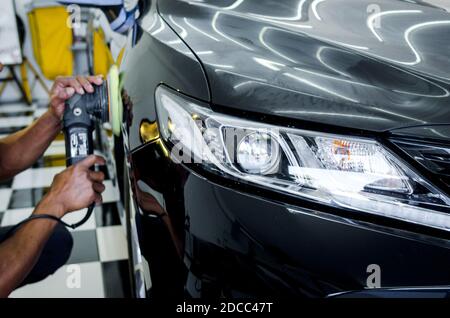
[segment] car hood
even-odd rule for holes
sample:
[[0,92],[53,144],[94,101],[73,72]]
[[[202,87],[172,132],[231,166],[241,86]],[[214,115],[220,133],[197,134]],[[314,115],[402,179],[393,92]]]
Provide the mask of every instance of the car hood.
[[373,131],[384,131],[396,128],[450,123],[450,2],[442,0],[414,1],[382,0],[374,4],[372,0],[297,0],[293,1],[245,0],[202,1],[194,0],[163,0],[158,3],[160,14],[190,48],[203,65],[210,85],[212,104],[260,114],[283,117],[293,121],[297,120]]

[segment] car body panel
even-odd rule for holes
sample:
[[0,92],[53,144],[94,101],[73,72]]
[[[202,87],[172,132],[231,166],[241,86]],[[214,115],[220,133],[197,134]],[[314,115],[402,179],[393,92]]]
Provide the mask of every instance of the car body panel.
[[[178,34],[183,41],[195,52],[205,69],[211,88],[212,103],[243,111],[289,118],[294,126],[298,120],[364,130],[381,131],[414,125],[443,124],[450,122],[450,116],[446,109],[450,102],[450,58],[441,52],[450,52],[450,13],[443,8],[419,1],[415,4],[399,0],[385,0],[374,3],[369,0],[323,1],[309,1],[233,0],[210,1],[166,0],[159,2],[159,10],[162,17]],[[380,20],[373,19],[378,15]]]
[[424,139],[449,143],[450,141],[450,125],[434,125],[430,126],[419,126],[409,127],[401,129],[398,129],[391,131],[392,136],[399,137],[407,137],[411,138]]
[[329,295],[330,298],[403,298],[442,298],[450,298],[450,292],[447,288],[443,287],[437,287],[435,288],[387,288],[367,289],[359,291],[353,291]]
[[[364,22],[350,18],[370,2],[349,0],[339,1],[340,7],[334,5],[337,1],[259,1],[246,0],[213,1],[145,1],[134,41],[130,41],[122,67],[125,73],[123,138],[136,214],[134,220],[139,236],[140,249],[150,266],[153,296],[183,298],[186,292],[193,297],[294,296],[324,297],[328,295],[367,287],[369,277],[368,266],[375,264],[381,268],[381,287],[450,286],[450,245],[447,234],[356,211],[344,211],[267,191],[231,180],[215,178],[194,167],[173,163],[167,147],[160,138],[146,143],[140,136],[140,125],[145,120],[155,125],[157,118],[154,97],[156,87],[162,83],[214,110],[260,121],[341,133],[347,129],[356,134],[390,132],[389,136],[449,141],[449,95],[450,86],[445,68],[450,62],[423,47],[430,35],[413,36],[420,46],[421,63],[408,65],[391,61],[411,61],[411,48],[398,38],[403,33],[391,31],[394,26],[402,26],[411,15],[387,23],[382,43],[364,28]],[[424,4],[415,5],[405,1],[380,1],[382,10],[422,10],[437,21],[443,17],[450,18],[444,10]],[[297,21],[285,20],[300,4],[304,5],[299,24],[313,23],[314,29],[289,26]],[[444,24],[430,29],[435,32],[434,39],[443,45],[437,51],[448,45],[441,32],[449,31]],[[269,19],[255,18],[254,14],[276,16]],[[328,34],[320,26],[325,24],[332,32]],[[263,42],[258,35],[264,30]],[[354,45],[371,48],[366,51]],[[343,30],[344,21],[350,26]],[[282,75],[291,72],[295,77]]]
[[[391,227],[374,227],[372,223],[357,222],[356,218],[336,218],[331,208],[325,208],[322,213],[305,203],[294,205],[278,200],[270,200],[261,195],[230,188],[227,184],[219,184],[202,176],[183,165],[175,164],[167,154],[163,143],[153,142],[133,153],[134,172],[139,178],[137,201],[143,218],[150,218],[162,209],[169,214],[160,226],[169,225],[172,243],[165,246],[166,252],[171,251],[172,256],[176,255],[175,245],[182,244],[184,262],[188,271],[186,287],[189,295],[202,297],[271,296],[297,296],[320,297],[343,291],[364,289],[369,282],[370,267],[373,263],[381,269],[381,287],[435,286],[450,285],[450,243],[446,240],[439,240],[423,235],[416,235],[403,231],[393,231]],[[158,280],[165,276],[165,285],[176,273],[158,271]],[[166,266],[173,267],[177,260],[165,258]],[[160,247],[164,236],[160,235],[156,244]],[[151,161],[154,169],[148,171],[147,161]],[[166,183],[168,177],[172,182]]]
[[[154,90],[159,83],[165,83],[176,89],[206,101],[210,100],[206,77],[200,64],[187,46],[181,41],[173,30],[156,14],[156,9],[150,10],[141,18],[135,45],[129,43],[121,67],[125,74],[124,89],[132,102],[127,105],[131,108],[125,117],[130,151],[138,147],[142,144],[139,133],[139,128],[143,118],[153,123],[156,119],[154,108]],[[180,73],[180,69],[185,70]]]

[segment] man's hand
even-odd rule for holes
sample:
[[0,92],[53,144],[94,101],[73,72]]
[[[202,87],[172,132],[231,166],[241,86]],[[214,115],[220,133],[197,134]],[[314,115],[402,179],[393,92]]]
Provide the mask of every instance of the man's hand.
[[101,193],[106,189],[103,184],[104,176],[103,172],[98,172],[88,169],[95,164],[104,165],[105,161],[103,158],[95,155],[90,155],[82,161],[68,168],[56,175],[49,191],[36,208],[35,213],[41,213],[52,214],[58,217],[63,217],[66,213],[85,208],[95,201],[97,204],[102,202]]
[[63,114],[64,110],[64,102],[72,96],[73,96],[76,91],[79,94],[90,93],[94,92],[93,84],[98,85],[102,85],[103,79],[101,75],[95,76],[89,76],[85,77],[81,76],[73,77],[57,77],[55,80],[50,93],[50,110],[55,117],[60,120]]
[[[104,158],[92,155],[80,162],[66,169],[55,177],[50,190],[37,206],[33,213],[34,215],[43,214],[49,214],[61,218],[65,213],[84,208],[88,206],[94,201],[101,202],[101,197],[100,193],[104,191],[105,187],[102,183],[104,176],[102,172],[95,172],[88,169],[95,164],[105,164]],[[0,297],[6,297],[22,282],[36,264],[46,243],[51,235],[57,223],[53,220],[46,219],[37,221],[28,222],[20,227],[12,236],[1,242],[0,247]]]

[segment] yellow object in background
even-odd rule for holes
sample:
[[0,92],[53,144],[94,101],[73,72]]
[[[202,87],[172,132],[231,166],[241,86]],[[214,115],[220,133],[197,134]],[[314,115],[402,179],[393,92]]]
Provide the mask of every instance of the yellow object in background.
[[125,47],[121,47],[123,48],[120,50],[115,62],[118,67],[120,67],[124,54],[125,50]]
[[106,77],[110,68],[114,64],[114,60],[110,51],[106,43],[104,33],[102,29],[96,29],[93,33],[93,60],[94,74],[102,74]]
[[31,104],[32,100],[32,95],[29,83],[26,65],[26,63],[22,63],[20,66],[20,71],[21,75],[22,85],[25,96],[24,96],[27,103],[30,104]]
[[71,76],[73,71],[73,57],[71,48],[73,40],[72,31],[67,25],[68,13],[64,7],[60,6],[49,7],[35,8],[28,14],[30,26],[33,49],[36,60],[40,67],[42,72],[45,77],[52,80],[59,75]]

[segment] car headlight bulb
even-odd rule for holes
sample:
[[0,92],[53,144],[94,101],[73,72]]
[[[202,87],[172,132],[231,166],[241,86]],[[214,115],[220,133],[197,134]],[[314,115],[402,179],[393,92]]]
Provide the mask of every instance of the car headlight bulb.
[[240,167],[246,172],[256,174],[270,174],[277,168],[280,157],[279,146],[277,141],[268,134],[263,132],[252,132],[243,137],[238,144],[237,149],[237,161]]

